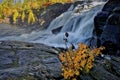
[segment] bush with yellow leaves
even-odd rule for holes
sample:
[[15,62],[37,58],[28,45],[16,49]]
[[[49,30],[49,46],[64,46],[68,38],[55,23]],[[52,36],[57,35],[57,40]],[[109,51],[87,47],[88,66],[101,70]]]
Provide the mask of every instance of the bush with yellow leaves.
[[23,10],[21,17],[22,22],[24,22],[25,18],[25,12]]
[[66,51],[65,53],[61,53],[59,54],[59,58],[62,63],[62,72],[63,70],[62,77],[63,75],[65,79],[70,80],[77,80],[77,78],[78,78],[80,74],[84,73],[88,73],[93,66],[93,62],[96,56],[98,56],[104,48],[104,47],[95,48],[91,49],[86,46],[86,45],[82,43],[78,46],[80,47],[75,51],[71,50]]
[[15,9],[13,9],[13,20],[15,24],[17,21],[18,16],[19,18],[19,12]]
[[34,14],[32,10],[28,10],[28,24],[33,23],[35,22],[35,18]]

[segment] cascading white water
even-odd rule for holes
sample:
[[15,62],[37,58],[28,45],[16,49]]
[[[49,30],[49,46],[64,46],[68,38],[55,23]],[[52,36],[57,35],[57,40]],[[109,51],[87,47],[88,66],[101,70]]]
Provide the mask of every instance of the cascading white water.
[[[85,9],[80,10],[80,8],[83,8],[79,4],[75,9],[71,9],[74,7],[70,6],[72,7],[67,11],[56,18],[54,19],[46,30],[43,30],[38,32],[34,32],[34,31],[30,34],[23,34],[20,36],[10,36],[2,38],[0,40],[15,40],[29,42],[38,43],[42,43],[50,46],[59,47],[65,47],[65,43],[63,39],[65,38],[65,35],[64,35],[66,32],[69,33],[68,42],[73,44],[75,45],[81,42],[86,43],[84,44],[89,44],[89,39],[93,37],[94,21],[94,17],[96,14],[101,8],[101,6],[98,6],[91,9]],[[84,8],[85,8],[87,7],[84,6]],[[70,44],[67,45],[70,46]]]

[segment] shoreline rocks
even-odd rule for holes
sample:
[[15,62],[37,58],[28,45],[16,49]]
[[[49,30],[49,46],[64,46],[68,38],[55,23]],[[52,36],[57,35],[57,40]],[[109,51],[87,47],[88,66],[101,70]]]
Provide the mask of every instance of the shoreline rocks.
[[105,46],[106,48],[105,54],[106,53],[114,55],[119,55],[120,57],[120,35],[119,37],[120,33],[120,1],[118,0],[116,0],[112,1],[114,0],[109,0],[104,6],[101,12],[99,12],[96,16],[94,20],[95,22],[95,31],[98,38],[98,46]]
[[[62,71],[61,70],[61,62],[59,61],[58,54],[59,54],[57,49],[46,46],[42,44],[36,44],[23,42],[15,41],[1,41],[0,44],[0,80],[17,80],[21,79],[34,80],[63,80],[63,78],[61,75]],[[104,55],[104,57],[97,57],[95,60],[94,66],[90,73],[85,75],[81,74],[80,76],[81,80],[86,80],[84,79],[92,80],[96,79],[97,80],[106,80],[110,79],[115,80],[119,80],[120,72],[120,57],[118,56],[109,55]]]
[[60,67],[61,64],[58,58],[57,59],[58,53],[58,51],[57,50],[50,47],[46,46],[42,44],[35,44],[22,42],[14,41],[1,41],[0,44],[0,80],[6,80],[10,78],[19,78],[23,76],[24,75],[31,75],[35,77],[35,78],[37,77],[42,80],[45,79],[43,80],[48,80],[47,78],[59,77],[57,76],[60,75],[61,70]]

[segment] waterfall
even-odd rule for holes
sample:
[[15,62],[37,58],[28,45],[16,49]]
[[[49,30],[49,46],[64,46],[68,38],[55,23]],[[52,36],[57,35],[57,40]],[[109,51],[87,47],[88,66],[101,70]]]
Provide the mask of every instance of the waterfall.
[[[93,2],[92,7],[95,6],[97,7],[91,8],[86,8],[89,6],[84,6],[78,5],[78,6],[74,8],[73,5],[67,10],[69,11],[64,12],[64,13],[57,17],[50,23],[49,27],[45,30],[44,30],[37,32],[33,31],[32,33],[28,34],[23,34],[20,36],[10,36],[2,38],[0,40],[15,40],[29,42],[36,43],[40,43],[45,44],[50,46],[59,47],[65,47],[65,43],[63,39],[65,38],[65,35],[64,35],[66,32],[69,33],[68,42],[69,42],[68,45],[69,47],[71,43],[75,45],[76,45],[81,42],[86,44],[89,45],[90,41],[90,40],[93,36],[94,22],[94,16],[95,16],[97,12],[101,10],[102,6],[96,6],[97,4],[98,3],[94,3]],[[99,2],[98,2],[99,4],[101,3]]]

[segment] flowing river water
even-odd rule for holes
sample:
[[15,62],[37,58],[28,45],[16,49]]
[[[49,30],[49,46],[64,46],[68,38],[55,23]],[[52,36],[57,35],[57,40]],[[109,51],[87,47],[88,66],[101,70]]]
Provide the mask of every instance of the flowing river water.
[[34,31],[28,34],[22,34],[18,36],[13,36],[15,35],[9,36],[5,36],[0,38],[0,40],[14,40],[28,42],[36,43],[40,43],[48,45],[48,46],[61,47],[65,48],[65,46],[66,48],[64,39],[65,37],[65,36],[66,31],[69,35],[68,38],[68,42],[70,42],[66,45],[70,46],[71,44],[71,43],[75,45],[76,45],[81,42],[86,44],[89,45],[91,41],[91,40],[95,40],[94,33],[93,35],[94,25],[94,17],[97,13],[98,12],[100,11],[103,5],[102,5],[103,3],[98,2],[94,2],[90,4],[78,5],[74,8],[73,4],[68,10],[59,16],[57,17],[52,21],[51,22],[47,29],[39,31],[38,32]]

